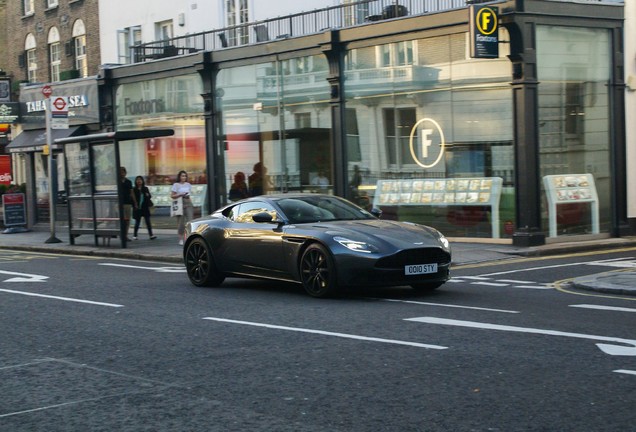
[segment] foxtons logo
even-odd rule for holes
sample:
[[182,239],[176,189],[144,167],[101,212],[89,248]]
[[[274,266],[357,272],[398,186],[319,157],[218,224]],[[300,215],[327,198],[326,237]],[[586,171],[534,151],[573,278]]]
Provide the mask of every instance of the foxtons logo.
[[[496,31],[498,27],[497,21],[497,15],[494,10],[488,7],[484,7],[477,12],[477,16],[476,23],[479,33],[482,37],[485,36],[492,35]],[[496,38],[493,39],[496,41]]]
[[137,115],[152,114],[161,112],[165,112],[166,107],[163,99],[152,99],[146,100],[142,99],[137,101],[134,101],[129,98],[124,98],[124,115],[128,116]]
[[411,130],[409,143],[411,155],[415,163],[424,168],[430,168],[438,164],[444,155],[445,145],[445,140],[442,128],[435,120],[428,118],[423,118],[416,123]]

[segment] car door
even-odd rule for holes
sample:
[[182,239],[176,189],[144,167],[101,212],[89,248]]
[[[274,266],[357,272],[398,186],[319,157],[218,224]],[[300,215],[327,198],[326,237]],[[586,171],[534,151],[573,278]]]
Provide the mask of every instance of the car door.
[[264,276],[283,277],[286,268],[282,255],[282,229],[278,223],[257,223],[251,218],[255,213],[266,212],[272,214],[274,220],[278,219],[276,210],[269,204],[263,201],[249,201],[235,207],[231,217],[231,222],[226,231],[225,248],[226,260],[223,260],[233,267],[227,270],[235,272]]

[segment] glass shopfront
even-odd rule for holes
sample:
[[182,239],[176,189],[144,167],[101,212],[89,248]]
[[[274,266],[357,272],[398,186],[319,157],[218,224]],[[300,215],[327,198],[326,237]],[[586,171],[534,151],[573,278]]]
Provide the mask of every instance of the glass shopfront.
[[[217,78],[216,101],[220,115],[221,141],[219,147],[223,152],[225,188],[228,202],[245,196],[278,192],[299,191],[333,193],[332,152],[330,137],[331,124],[330,97],[329,85],[327,81],[328,67],[326,58],[320,54],[219,70]],[[244,188],[236,188],[237,184],[245,182]]]
[[607,233],[611,227],[610,119],[610,98],[611,52],[609,30],[539,25],[536,30],[539,97],[540,172],[544,194],[542,205],[543,224],[549,237],[572,235]]
[[206,202],[207,185],[206,166],[206,143],[203,110],[203,88],[201,79],[198,74],[187,75],[118,85],[116,91],[116,123],[118,131],[139,129],[170,128],[175,130],[174,136],[127,141],[120,146],[121,165],[126,167],[129,179],[134,182],[134,178],[139,175],[143,176],[152,193],[155,206],[153,218],[153,227],[173,227],[175,222],[169,219],[170,189],[181,169],[189,173],[189,182],[193,184],[193,203],[195,207],[195,216],[207,213]]
[[498,59],[478,60],[469,58],[468,34],[454,34],[431,38],[410,40],[354,49],[347,52],[345,63],[346,127],[346,144],[348,163],[349,198],[364,206],[375,206],[383,210],[383,217],[429,224],[452,236],[504,238],[512,236],[514,220],[514,168],[512,96],[510,82],[510,63],[503,45]]

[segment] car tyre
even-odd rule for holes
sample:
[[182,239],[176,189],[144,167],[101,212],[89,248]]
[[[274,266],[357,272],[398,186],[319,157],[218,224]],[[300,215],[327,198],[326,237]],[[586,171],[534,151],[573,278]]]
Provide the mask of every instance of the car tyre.
[[314,243],[305,250],[301,258],[300,265],[300,274],[302,284],[305,290],[310,296],[320,298],[328,297],[333,295],[337,292],[336,273],[335,265],[332,256],[325,247],[319,244]]
[[200,238],[195,238],[188,244],[185,255],[185,263],[188,276],[192,284],[196,286],[218,286],[224,281],[225,277],[218,272],[212,255],[208,246],[204,240]]
[[420,293],[424,293],[433,291],[440,287],[444,283],[442,282],[438,282],[434,283],[426,283],[412,284],[411,287],[413,289],[417,292]]

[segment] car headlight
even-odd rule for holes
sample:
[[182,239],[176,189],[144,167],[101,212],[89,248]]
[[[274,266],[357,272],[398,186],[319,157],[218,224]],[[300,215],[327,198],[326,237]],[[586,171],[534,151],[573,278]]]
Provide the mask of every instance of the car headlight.
[[374,246],[365,242],[357,241],[342,237],[334,237],[334,240],[342,245],[348,249],[356,252],[367,253],[372,253],[377,251],[377,248]]
[[445,236],[440,233],[440,235],[439,240],[444,249],[450,251],[450,244],[448,240]]

